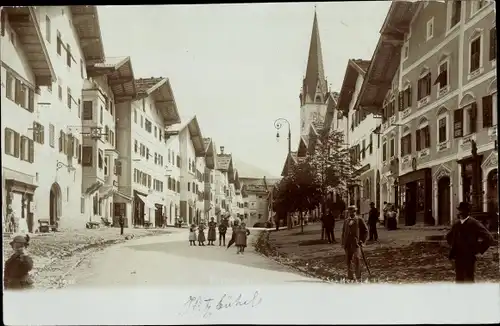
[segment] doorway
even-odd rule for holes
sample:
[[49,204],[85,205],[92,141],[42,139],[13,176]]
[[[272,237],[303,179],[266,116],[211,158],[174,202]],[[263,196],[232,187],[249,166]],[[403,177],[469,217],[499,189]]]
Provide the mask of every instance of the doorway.
[[163,206],[159,204],[155,204],[156,207],[155,212],[155,225],[156,227],[160,227],[163,226]]
[[411,226],[416,224],[417,210],[417,182],[414,181],[406,184],[405,197],[405,226]]
[[437,219],[439,225],[445,225],[449,224],[450,220],[450,205],[451,203],[450,178],[446,176],[439,179],[438,184],[438,215]]
[[49,217],[50,225],[56,225],[59,219],[61,213],[60,208],[61,210],[61,191],[60,187],[57,183],[53,183],[50,190],[49,201]]

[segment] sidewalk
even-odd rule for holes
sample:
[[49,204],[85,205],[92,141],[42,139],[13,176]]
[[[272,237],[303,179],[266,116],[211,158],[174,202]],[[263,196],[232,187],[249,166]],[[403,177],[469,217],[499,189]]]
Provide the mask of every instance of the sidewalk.
[[[33,273],[36,274],[57,261],[81,252],[96,248],[100,248],[117,243],[123,242],[133,237],[137,238],[149,236],[167,234],[175,232],[175,228],[157,229],[142,229],[130,228],[124,229],[124,235],[120,236],[120,228],[104,227],[97,229],[84,229],[60,232],[42,233],[38,233],[31,236],[28,252],[34,261],[34,266]],[[12,250],[9,244],[11,237],[5,234],[3,236],[3,247],[4,261],[11,255]]]
[[[373,277],[372,281],[378,282],[405,283],[413,283],[447,281],[454,281],[454,271],[448,258],[449,249],[446,243],[425,241],[426,236],[445,234],[446,230],[442,228],[404,228],[393,231],[388,231],[381,226],[378,228],[379,242],[368,242],[363,248]],[[336,224],[335,232],[336,244],[329,244],[321,240],[321,226],[318,222],[304,227],[304,234],[300,234],[300,227],[289,230],[262,232],[256,243],[256,250],[265,255],[286,265],[292,266],[305,273],[324,279],[335,281],[341,281],[346,275],[345,253],[340,244],[342,221]],[[476,269],[476,277],[481,281],[500,281],[500,275],[498,271],[499,254],[498,245],[489,249],[484,256],[478,258]],[[361,262],[364,277],[368,276],[363,262]]]

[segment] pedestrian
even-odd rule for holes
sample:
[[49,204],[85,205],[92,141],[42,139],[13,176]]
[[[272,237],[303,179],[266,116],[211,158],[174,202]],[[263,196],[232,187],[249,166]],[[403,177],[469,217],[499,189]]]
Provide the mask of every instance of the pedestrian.
[[453,225],[446,237],[448,243],[451,247],[449,259],[454,261],[455,270],[457,283],[473,283],[474,281],[476,254],[484,254],[494,241],[491,234],[482,223],[470,216],[470,205],[465,202],[460,202],[457,208],[458,212],[458,219]]
[[11,240],[10,245],[14,251],[14,252],[9,259],[5,262],[4,273],[4,288],[9,290],[12,289],[25,289],[32,288],[33,282],[29,273],[33,267],[33,260],[26,252],[26,248],[28,247],[30,239],[28,235],[23,236],[21,235],[17,235]]
[[120,234],[121,235],[125,234],[124,233],[124,229],[125,219],[123,215],[124,214],[120,214],[119,218]]
[[208,245],[209,245],[213,246],[216,239],[216,230],[217,224],[215,221],[214,217],[213,216],[208,224],[208,235],[207,239],[208,241]]
[[389,210],[390,207],[389,206],[388,202],[384,201],[383,214],[383,220],[384,226],[388,227],[387,226],[387,214]]
[[205,246],[204,242],[206,241],[204,230],[205,230],[205,227],[203,223],[201,223],[198,227],[198,245],[201,246]]
[[225,236],[227,231],[227,227],[226,220],[223,221],[223,222],[219,224],[218,228],[219,232],[219,246],[223,245],[224,247],[225,245]]
[[191,224],[189,231],[189,240],[190,246],[196,246],[196,238],[197,240],[196,231],[196,226],[193,222],[193,224]]
[[237,254],[243,254],[244,250],[247,245],[247,238],[250,233],[250,231],[246,228],[246,224],[245,223],[241,223],[241,225],[237,228],[235,236],[235,242],[237,249]]
[[397,210],[395,205],[394,204],[390,204],[388,205],[387,216],[387,229],[390,230],[396,230],[397,228]]
[[233,222],[232,229],[232,233],[231,238],[227,246],[228,249],[233,243],[234,245],[235,241],[236,232],[239,226],[239,220],[237,219],[236,218]]
[[346,258],[348,277],[349,280],[353,280],[352,264],[354,264],[354,268],[356,280],[361,281],[360,255],[361,256],[360,248],[366,240],[368,231],[366,224],[362,218],[356,215],[357,207],[353,205],[348,207],[348,217],[344,222],[342,233],[341,242],[346,254]]
[[16,212],[15,211],[11,209],[10,214],[9,212],[8,217],[10,222],[11,228],[11,232],[13,233],[17,233],[18,229],[18,225]]
[[333,244],[331,243],[336,243],[335,236],[334,237],[335,217],[333,211],[329,209],[324,218],[324,225],[326,236],[328,243]]
[[379,213],[376,207],[374,202],[370,202],[370,208],[368,220],[369,234],[369,241],[378,241],[378,238],[377,225]]

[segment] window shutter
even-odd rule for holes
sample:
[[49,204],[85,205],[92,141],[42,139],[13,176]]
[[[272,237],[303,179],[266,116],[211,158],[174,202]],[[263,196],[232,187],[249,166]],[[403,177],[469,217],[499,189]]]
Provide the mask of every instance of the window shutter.
[[423,129],[425,130],[424,136],[425,134],[425,148],[430,148],[431,144],[430,143],[430,128],[431,127],[427,126]]
[[32,140],[28,140],[28,147],[29,145],[28,152],[28,161],[31,163],[35,162],[34,161],[34,141]]
[[118,160],[115,160],[116,174],[119,176],[121,176],[122,172],[122,162]]
[[496,59],[497,38],[496,33],[496,27],[495,27],[490,30],[490,44],[489,59],[490,61]]
[[427,82],[426,83],[427,91],[426,89],[426,94],[429,95],[431,94],[431,88],[432,82],[431,78],[431,74],[430,71],[426,77]]
[[30,112],[34,112],[34,92],[30,87],[28,90],[28,109]]
[[60,131],[59,144],[59,152],[63,152],[63,139],[64,135],[62,130]]
[[406,144],[406,136],[405,136],[401,138],[401,145],[400,149],[401,153],[401,156],[405,156],[406,152],[405,154]]
[[482,98],[483,128],[492,127],[493,123],[492,114],[493,114],[492,109],[492,96],[490,95]]
[[82,161],[82,145],[80,144],[78,146],[78,150],[77,157],[78,159],[77,161],[80,165]]
[[477,103],[475,102],[471,104],[470,113],[470,133],[475,133],[477,130]]
[[419,79],[417,85],[417,100],[420,100],[421,99],[421,95],[422,91],[421,92],[422,80],[424,79]]
[[408,102],[407,106],[410,107],[412,106],[412,89],[411,85],[410,85],[407,90],[408,93],[407,98],[407,102]]
[[461,108],[454,111],[454,138],[459,138],[463,136],[463,109]]
[[404,109],[404,92],[402,91],[403,92],[399,92],[398,101],[398,109],[399,111],[403,111]]
[[20,80],[16,79],[15,84],[15,103],[20,105],[21,103],[21,96],[22,92],[21,91],[22,85]]
[[416,132],[416,151],[420,151],[422,149],[421,146],[421,131],[423,131],[423,129],[421,130],[422,129],[417,129]]
[[16,132],[14,132],[14,156],[18,158],[20,155],[20,134]]

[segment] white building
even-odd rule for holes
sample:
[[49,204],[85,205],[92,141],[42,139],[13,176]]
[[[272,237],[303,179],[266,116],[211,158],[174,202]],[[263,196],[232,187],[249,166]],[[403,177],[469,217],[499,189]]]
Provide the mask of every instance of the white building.
[[167,162],[168,149],[166,145],[168,138],[165,131],[168,126],[179,123],[180,119],[170,83],[167,78],[157,77],[142,79],[136,79],[134,83],[137,95],[134,101],[117,104],[117,148],[122,158],[121,164],[122,168],[122,173],[118,181],[120,191],[133,199],[132,225],[150,225],[159,226],[163,225],[165,216],[170,212],[170,204],[169,199],[174,198],[168,188],[168,179],[172,172],[172,168]]
[[166,140],[166,162],[168,167],[166,171],[167,179],[166,189],[163,190],[166,195],[168,208],[166,213],[167,219],[167,225],[171,226],[175,224],[176,219],[180,217],[180,182],[181,170],[180,147],[180,142],[178,134],[175,132],[166,131],[164,136]]
[[204,206],[204,201],[202,196],[200,201],[199,192],[202,192],[204,188],[204,183],[197,177],[197,173],[201,168],[204,172],[204,166],[205,146],[196,115],[180,124],[170,127],[168,133],[177,133],[179,138],[180,186],[180,209],[179,216],[187,223],[200,223]]
[[216,211],[215,192],[216,194],[215,181],[215,177],[217,165],[217,152],[215,144],[211,138],[204,138],[205,150],[205,168],[204,177],[205,181],[204,190],[204,218],[216,217],[219,223],[219,216],[217,216]]
[[[228,201],[229,193],[229,186],[230,180],[229,175],[234,174],[233,170],[232,155],[230,154],[224,153],[224,146],[220,146],[220,152],[217,156],[217,169],[215,172],[215,185],[216,193],[215,191],[216,213],[218,215],[225,215],[230,213],[230,205]],[[232,219],[235,217],[231,215]]]

